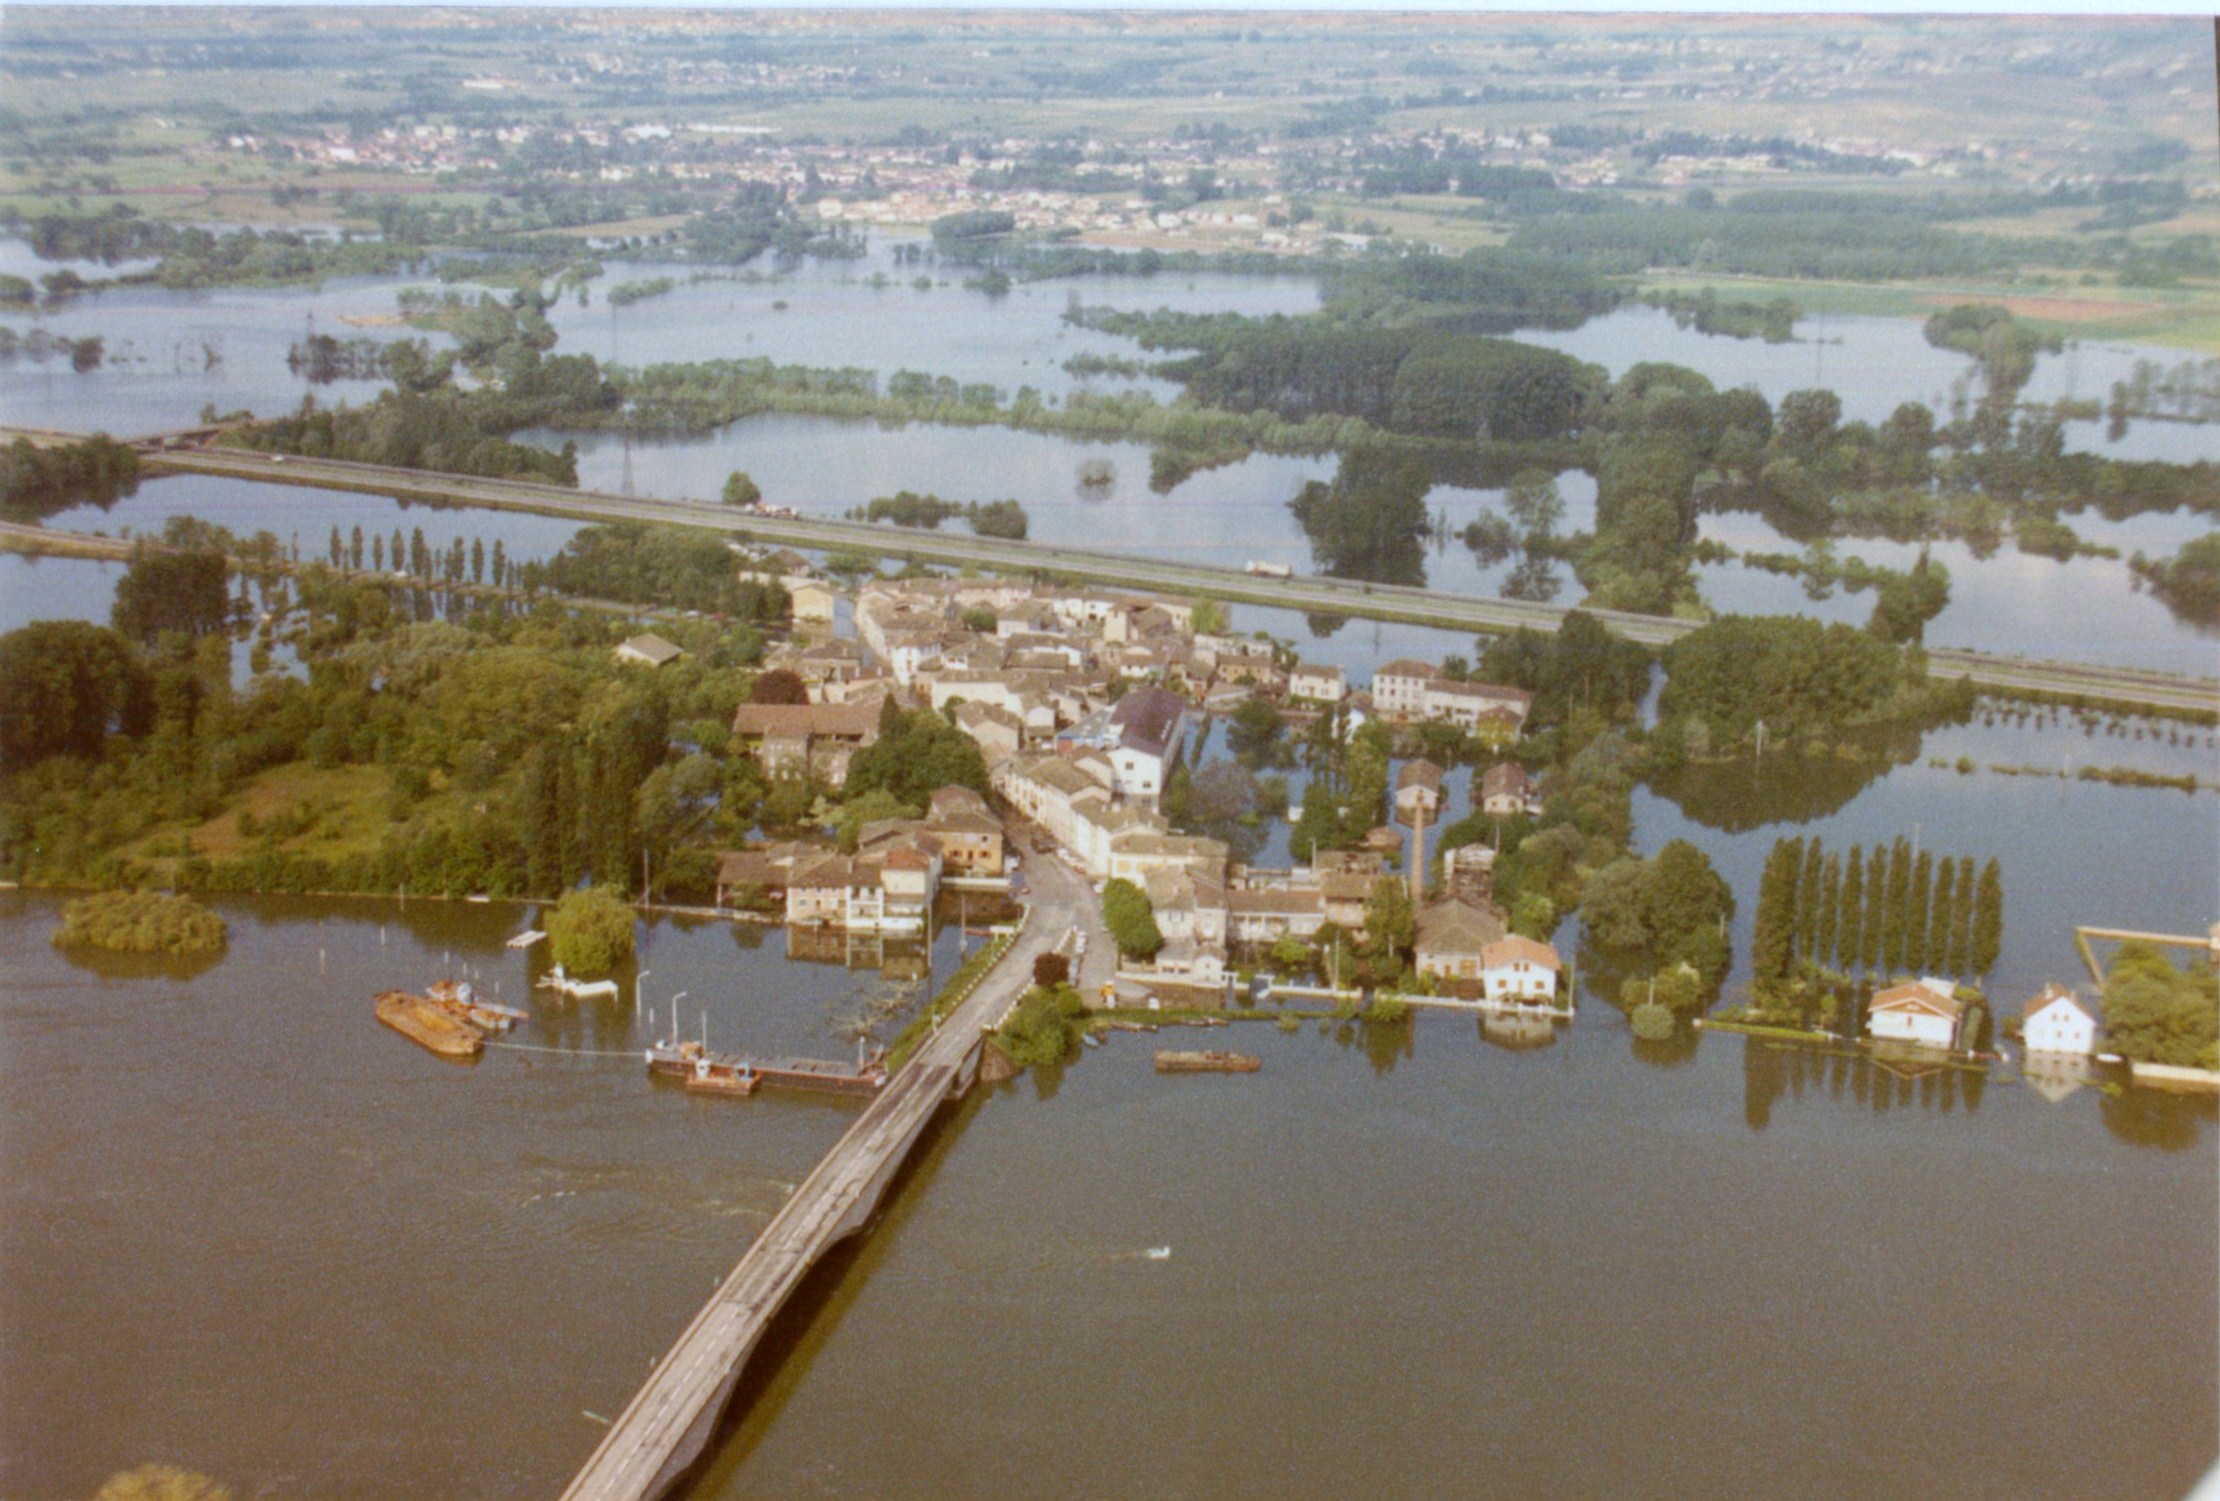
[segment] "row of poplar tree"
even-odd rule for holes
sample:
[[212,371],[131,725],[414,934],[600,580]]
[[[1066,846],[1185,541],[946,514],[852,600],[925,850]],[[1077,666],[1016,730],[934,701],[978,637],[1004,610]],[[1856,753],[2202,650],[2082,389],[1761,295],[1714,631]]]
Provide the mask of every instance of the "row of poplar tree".
[[1753,941],[1754,978],[1760,987],[1784,984],[1803,968],[1835,972],[1926,973],[1978,977],[1994,967],[2001,948],[2003,896],[1999,863],[1992,858],[1977,874],[1972,856],[1938,857],[1900,837],[1887,846],[1854,845],[1846,855],[1825,850],[1818,838],[1776,840],[1762,874]]
[[[463,538],[455,537],[444,553],[430,548],[420,527],[405,536],[398,527],[392,534],[390,550],[382,534],[371,535],[366,556],[364,531],[358,524],[345,539],[336,525],[331,530],[328,553],[332,566],[363,570],[366,561],[375,572],[405,571],[429,583],[437,572],[441,581],[453,584],[468,580],[476,585],[488,582],[489,557],[483,539],[473,538],[466,549]],[[506,557],[502,540],[496,538],[490,555],[491,582],[494,587],[516,588],[521,582],[521,565]]]

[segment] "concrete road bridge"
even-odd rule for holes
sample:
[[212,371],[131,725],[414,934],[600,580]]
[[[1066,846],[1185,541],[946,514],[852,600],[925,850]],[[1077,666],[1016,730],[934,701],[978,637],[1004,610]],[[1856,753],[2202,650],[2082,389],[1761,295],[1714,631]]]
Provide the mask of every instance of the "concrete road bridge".
[[982,1040],[1031,984],[1033,959],[1063,942],[1074,928],[1090,935],[1090,949],[1107,950],[1090,884],[1054,857],[1025,858],[1033,901],[1022,935],[971,994],[952,1010],[852,1124],[753,1243],[617,1418],[563,1493],[564,1501],[652,1501],[677,1487],[706,1449],[745,1365],[771,1321],[813,1267],[835,1243],[865,1228],[890,1182],[943,1103],[965,1092],[975,1078]]

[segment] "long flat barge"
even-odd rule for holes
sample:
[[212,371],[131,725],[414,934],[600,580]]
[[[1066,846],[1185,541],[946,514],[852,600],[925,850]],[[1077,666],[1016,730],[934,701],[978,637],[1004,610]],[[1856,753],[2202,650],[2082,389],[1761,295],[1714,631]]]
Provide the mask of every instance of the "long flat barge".
[[401,991],[386,991],[375,997],[375,1014],[378,1021],[437,1055],[454,1059],[472,1059],[482,1051],[484,1033],[427,998]]
[[[876,1094],[886,1082],[886,1069],[876,1056],[852,1064],[833,1060],[790,1058],[760,1058],[744,1053],[711,1051],[695,1041],[658,1041],[646,1050],[645,1057],[649,1073],[674,1077],[691,1087],[717,1089],[727,1093],[749,1093],[759,1085],[863,1096]],[[752,1080],[744,1088],[729,1082],[721,1088],[707,1081],[735,1081]]]
[[1161,1073],[1184,1073],[1197,1072],[1240,1073],[1257,1072],[1261,1067],[1261,1059],[1254,1056],[1221,1051],[1158,1050],[1154,1057],[1155,1070]]

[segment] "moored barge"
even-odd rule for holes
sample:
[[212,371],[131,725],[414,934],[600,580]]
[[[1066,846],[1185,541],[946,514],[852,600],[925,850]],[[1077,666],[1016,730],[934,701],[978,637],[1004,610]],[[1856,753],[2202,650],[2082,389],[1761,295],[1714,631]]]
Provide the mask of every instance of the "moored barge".
[[883,1085],[887,1076],[882,1060],[874,1054],[853,1064],[829,1060],[786,1058],[761,1059],[742,1053],[711,1052],[699,1041],[656,1041],[644,1053],[649,1073],[674,1077],[684,1086],[710,1092],[747,1094],[761,1085],[856,1095],[875,1094]]
[[1170,1073],[1199,1072],[1244,1073],[1259,1071],[1262,1059],[1255,1056],[1219,1051],[1158,1050],[1153,1057],[1157,1072]]
[[386,991],[375,998],[375,1013],[377,1020],[435,1054],[454,1059],[474,1058],[483,1048],[483,1032],[427,997],[400,991]]

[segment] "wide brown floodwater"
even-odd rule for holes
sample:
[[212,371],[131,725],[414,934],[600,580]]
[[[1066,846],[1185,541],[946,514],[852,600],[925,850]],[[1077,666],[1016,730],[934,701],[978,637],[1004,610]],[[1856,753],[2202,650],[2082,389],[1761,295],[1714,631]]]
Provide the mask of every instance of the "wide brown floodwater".
[[[1548,1047],[1514,1050],[1445,1015],[1393,1029],[1238,1033],[1266,1062],[1258,1077],[1158,1077],[1145,1038],[1117,1038],[1050,1081],[1024,1077],[955,1111],[873,1234],[813,1286],[696,1495],[710,1497],[1987,1496],[2180,1497],[2216,1453],[2216,1125],[2209,1105],[2085,1087],[2055,1102],[2025,1084],[1946,1073],[1918,1078],[1723,1034],[1638,1057],[1617,1014],[1593,1004]],[[0,899],[0,1496],[83,1497],[112,1471],[157,1458],[215,1475],[246,1497],[552,1497],[665,1343],[848,1117],[850,1107],[783,1098],[704,1100],[648,1085],[634,1059],[513,1053],[444,1065],[371,1022],[368,994],[469,962],[516,996],[528,962],[499,948],[516,908],[281,900],[229,903],[231,953],[195,976],[101,977],[51,950],[52,901]],[[782,959],[782,936],[660,926],[650,936],[648,998],[708,1002],[712,1042],[821,1049],[878,977]],[[541,1002],[520,1040],[584,1053],[635,1047],[643,1022]]]

